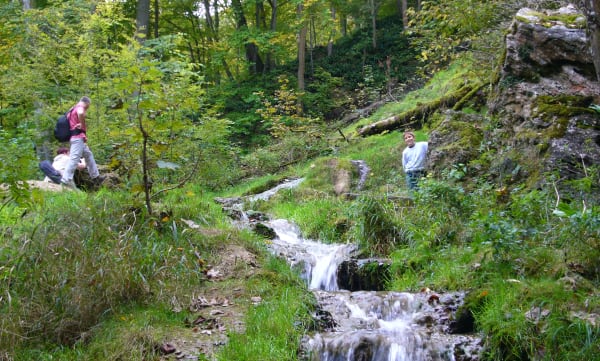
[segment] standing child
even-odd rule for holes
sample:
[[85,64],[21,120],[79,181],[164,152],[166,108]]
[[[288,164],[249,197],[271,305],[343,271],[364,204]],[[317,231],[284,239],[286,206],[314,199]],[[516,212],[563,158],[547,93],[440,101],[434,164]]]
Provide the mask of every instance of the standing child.
[[413,132],[408,131],[404,133],[404,140],[407,146],[402,153],[402,161],[403,169],[406,175],[406,182],[409,190],[413,191],[418,189],[418,183],[420,179],[426,176],[426,159],[428,148],[428,142],[415,142],[415,136]]

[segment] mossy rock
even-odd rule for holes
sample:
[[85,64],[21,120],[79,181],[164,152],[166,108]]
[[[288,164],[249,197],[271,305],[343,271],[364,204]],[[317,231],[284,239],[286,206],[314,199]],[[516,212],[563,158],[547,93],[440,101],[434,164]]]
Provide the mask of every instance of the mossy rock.
[[567,95],[552,96],[548,95],[543,95],[536,98],[533,102],[533,110],[532,117],[540,119],[549,125],[543,133],[543,138],[547,141],[551,139],[563,137],[567,130],[569,124],[569,120],[579,115],[590,114],[595,114],[595,111],[589,107],[593,101],[593,97],[589,96]]
[[452,164],[467,164],[478,157],[480,145],[483,140],[483,131],[477,126],[482,123],[481,117],[473,114],[467,114],[460,112],[450,112],[442,123],[431,134],[429,147],[430,151],[429,159],[431,167],[434,172],[438,169],[444,169],[448,167]]
[[586,18],[580,13],[572,13],[554,12],[550,14],[530,9],[521,9],[515,18],[521,22],[529,24],[537,24],[549,28],[558,25],[573,29],[584,29],[587,25]]

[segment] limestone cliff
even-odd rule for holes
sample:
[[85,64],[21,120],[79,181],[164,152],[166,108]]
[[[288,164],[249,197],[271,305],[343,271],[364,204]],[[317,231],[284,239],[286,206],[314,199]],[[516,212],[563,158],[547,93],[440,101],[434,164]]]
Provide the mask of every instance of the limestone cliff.
[[[517,13],[506,37],[505,57],[494,92],[488,99],[489,115],[478,119],[452,112],[446,113],[446,119],[431,135],[431,162],[434,170],[446,169],[453,164],[470,162],[475,167],[487,166],[482,171],[489,175],[490,179],[502,187],[524,182],[532,188],[551,178],[565,198],[577,198],[584,187],[588,197],[598,186],[598,169],[600,165],[600,106],[600,85],[597,81],[587,33],[585,16],[571,5],[555,11],[541,12],[523,8]],[[456,152],[447,152],[455,143],[448,134],[453,134],[452,127],[461,122],[466,126],[460,128],[470,136],[471,141],[459,146]],[[576,184],[581,179],[589,180],[584,184]]]

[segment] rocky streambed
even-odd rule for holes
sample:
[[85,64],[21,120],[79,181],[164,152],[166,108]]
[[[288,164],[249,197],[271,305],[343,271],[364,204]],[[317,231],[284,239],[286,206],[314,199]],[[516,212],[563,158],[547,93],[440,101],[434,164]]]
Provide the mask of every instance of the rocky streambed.
[[272,240],[269,246],[272,253],[287,260],[291,267],[297,270],[315,296],[318,306],[314,316],[318,329],[305,337],[301,346],[301,360],[312,361],[478,361],[481,348],[481,340],[473,331],[472,320],[461,318],[456,315],[464,301],[464,292],[435,292],[426,288],[417,293],[384,290],[385,280],[389,275],[389,264],[383,260],[360,259],[355,244],[328,244],[302,237],[300,229],[290,221],[282,219],[272,219],[267,215],[245,210],[245,206],[257,200],[266,200],[281,189],[293,188],[301,183],[301,178],[282,183],[264,193],[242,198],[218,200],[241,227],[251,228]]

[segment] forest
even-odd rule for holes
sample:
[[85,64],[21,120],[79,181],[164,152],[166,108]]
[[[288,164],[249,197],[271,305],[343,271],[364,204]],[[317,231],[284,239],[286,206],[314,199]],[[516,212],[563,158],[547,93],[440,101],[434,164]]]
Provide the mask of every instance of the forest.
[[[466,299],[451,321],[468,320],[467,334],[480,339],[477,356],[438,356],[438,360],[598,360],[600,347],[600,5],[595,0],[215,0],[109,1],[87,0],[0,0],[0,265],[0,361],[35,360],[335,360],[306,353],[305,340],[323,327],[317,300],[298,270],[270,251],[275,241],[265,218],[291,220],[304,238],[331,244],[352,244],[359,258],[384,260],[386,275],[375,277],[380,291],[433,295],[463,291]],[[106,181],[98,186],[78,173],[78,191],[44,183],[39,161],[52,160],[61,145],[52,135],[57,118],[84,96],[92,100],[86,119],[89,146]],[[404,131],[413,131],[418,141],[429,141],[429,173],[414,193],[407,188],[401,162]],[[551,38],[557,28],[570,32],[560,52],[555,42],[523,44],[541,37],[517,38],[520,30],[534,29]],[[245,212],[263,227],[238,228],[231,217],[244,212],[223,206],[228,199],[245,199]],[[251,198],[291,179],[303,179],[296,188],[283,189],[269,199]],[[373,355],[338,360],[381,360]],[[357,161],[368,166],[367,174],[356,168]]]

